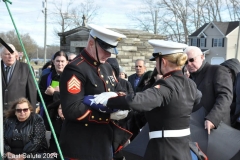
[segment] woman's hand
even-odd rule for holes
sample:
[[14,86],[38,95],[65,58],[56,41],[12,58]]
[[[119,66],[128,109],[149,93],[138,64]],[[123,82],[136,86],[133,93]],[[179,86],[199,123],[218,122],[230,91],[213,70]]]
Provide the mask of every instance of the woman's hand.
[[55,90],[52,86],[48,86],[45,92],[45,94],[49,95],[53,95]]

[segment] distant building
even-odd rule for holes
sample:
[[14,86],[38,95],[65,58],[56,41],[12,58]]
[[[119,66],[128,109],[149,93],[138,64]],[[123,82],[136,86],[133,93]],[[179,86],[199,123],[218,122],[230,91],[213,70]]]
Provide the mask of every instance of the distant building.
[[[206,60],[210,63],[213,64],[219,64],[228,59],[232,58],[236,58],[240,59],[240,54],[239,56],[240,48],[238,41],[239,21],[235,21],[231,22],[213,22],[207,23],[205,24],[189,36],[189,43],[188,45],[192,46],[196,46],[200,48],[205,55]],[[237,47],[238,49],[238,54],[237,51]]]
[[[120,65],[124,68],[128,75],[129,75],[135,72],[135,60],[138,59],[143,59],[146,61],[146,65],[148,70],[152,70],[155,66],[155,62],[150,62],[149,59],[152,55],[153,49],[151,45],[149,45],[148,40],[151,39],[165,39],[165,37],[158,35],[153,34],[146,31],[131,29],[126,29],[108,28],[110,29],[118,32],[123,34],[127,36],[127,38],[122,40],[118,43],[117,49],[119,53],[118,54],[116,58],[117,58]],[[62,33],[57,33],[60,37],[60,49],[66,52],[71,52],[76,54],[80,53],[83,48],[86,47],[88,38],[89,36],[90,29],[84,26],[81,26],[76,28]]]

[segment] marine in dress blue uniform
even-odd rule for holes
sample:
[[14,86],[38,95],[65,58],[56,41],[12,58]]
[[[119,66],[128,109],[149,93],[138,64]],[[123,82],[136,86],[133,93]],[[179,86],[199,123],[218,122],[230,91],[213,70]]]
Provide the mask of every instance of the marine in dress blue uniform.
[[95,102],[103,104],[112,109],[131,109],[139,111],[146,111],[146,118],[149,125],[149,142],[144,157],[145,160],[191,160],[189,144],[190,138],[190,130],[189,126],[190,116],[193,106],[199,103],[201,98],[201,92],[197,88],[195,83],[190,79],[183,75],[181,68],[187,59],[187,55],[183,53],[183,49],[187,45],[179,43],[159,40],[149,40],[149,42],[154,48],[154,52],[151,60],[156,60],[156,67],[159,73],[163,75],[163,79],[158,80],[152,87],[142,92],[138,92],[135,94],[130,94],[125,96],[111,97],[107,97],[104,92],[95,98]]
[[[117,45],[119,40],[126,37],[126,36],[110,30],[94,25],[88,25],[91,29],[87,47],[69,64],[64,69],[60,82],[60,94],[63,113],[65,120],[60,137],[60,144],[64,157],[72,159],[89,160],[112,160],[113,154],[118,151],[131,136],[131,133],[126,130],[119,127],[111,120],[112,114],[99,111],[84,104],[83,101],[85,95],[94,95],[106,92],[114,91],[116,92],[121,91],[121,87],[116,78],[110,64],[104,62],[111,54]],[[124,115],[123,118],[127,116],[128,115]]]

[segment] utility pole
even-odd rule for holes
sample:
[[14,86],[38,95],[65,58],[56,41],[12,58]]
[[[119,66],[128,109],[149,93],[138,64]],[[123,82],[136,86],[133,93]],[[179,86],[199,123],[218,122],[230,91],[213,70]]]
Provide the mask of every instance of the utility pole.
[[237,43],[235,56],[236,60],[238,57],[238,53],[239,43],[240,29],[240,21],[239,19],[239,23],[238,28],[239,26],[238,30],[238,34]]
[[37,49],[37,60],[38,58],[38,47]]
[[44,13],[45,17],[44,30],[44,65],[46,62],[46,58],[47,50],[46,46],[47,48],[46,44],[47,38],[47,0],[45,0],[44,5]]
[[154,30],[154,34],[157,34],[157,13],[158,13],[156,9],[155,11],[155,19]]

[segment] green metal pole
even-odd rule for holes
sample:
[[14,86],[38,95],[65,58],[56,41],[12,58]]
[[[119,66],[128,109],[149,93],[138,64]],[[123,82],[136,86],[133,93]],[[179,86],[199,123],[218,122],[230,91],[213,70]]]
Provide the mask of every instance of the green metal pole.
[[59,144],[53,127],[52,124],[51,120],[48,113],[47,109],[42,96],[35,77],[34,73],[30,64],[30,62],[25,49],[23,43],[16,26],[10,11],[8,6],[7,2],[11,4],[13,3],[8,0],[4,0],[5,3],[7,8],[13,24],[17,34],[19,40],[25,56],[29,67],[31,72],[32,78],[33,76],[34,82],[35,84],[39,95],[42,103],[48,120],[51,130],[52,133],[56,144],[61,158],[61,160],[64,160]]

